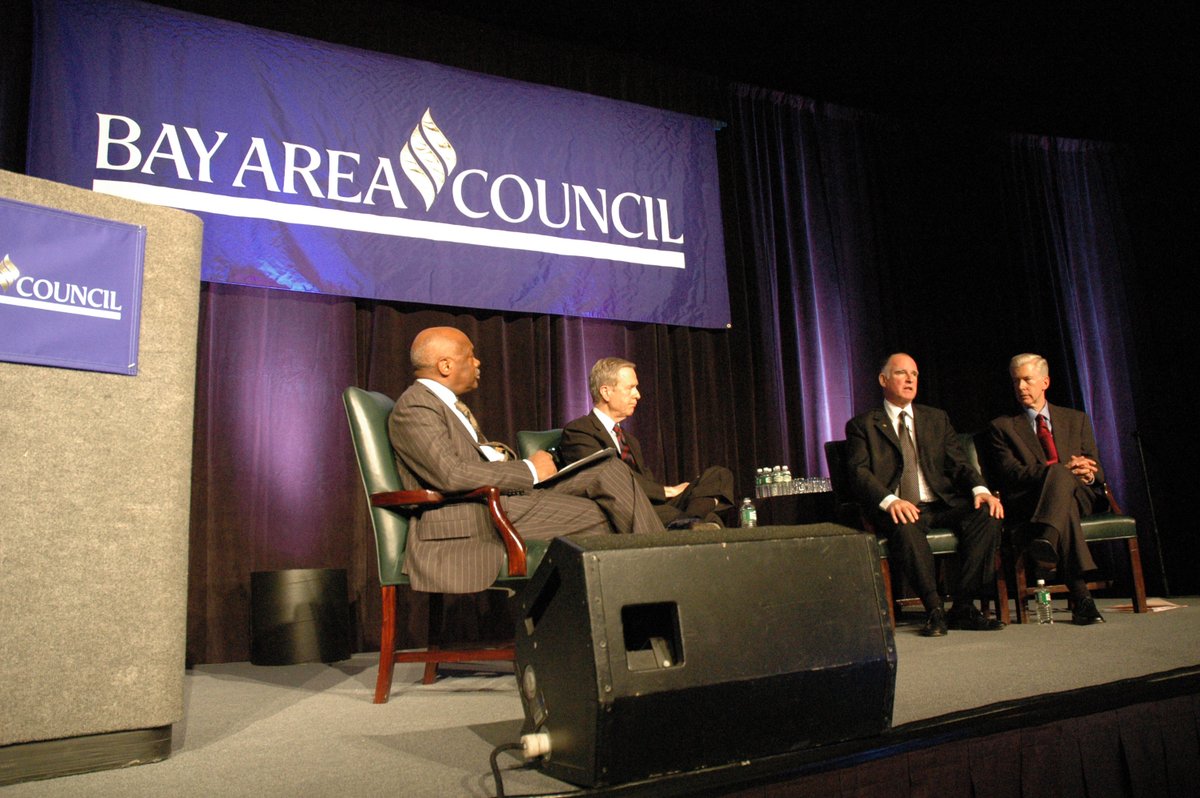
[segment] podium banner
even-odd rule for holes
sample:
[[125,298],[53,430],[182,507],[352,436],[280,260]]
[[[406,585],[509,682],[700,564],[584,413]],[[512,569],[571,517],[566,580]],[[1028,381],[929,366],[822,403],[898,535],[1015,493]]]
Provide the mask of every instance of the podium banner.
[[137,372],[141,294],[146,228],[0,198],[0,345],[0,360],[133,375]]
[[31,174],[129,198],[191,210],[205,218],[203,280],[430,304],[710,327],[726,327],[730,317],[712,120],[340,46],[122,0],[38,0],[28,164]]

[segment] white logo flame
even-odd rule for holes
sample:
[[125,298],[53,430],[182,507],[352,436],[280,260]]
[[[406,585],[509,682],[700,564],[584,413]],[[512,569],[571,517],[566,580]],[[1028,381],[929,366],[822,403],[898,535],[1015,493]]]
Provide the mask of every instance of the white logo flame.
[[7,291],[8,288],[15,283],[20,276],[20,272],[7,253],[0,262],[0,289]]
[[431,111],[427,108],[420,122],[413,130],[408,141],[401,150],[400,160],[404,173],[423,198],[427,211],[431,208],[433,202],[457,164],[457,156],[453,147],[432,118]]

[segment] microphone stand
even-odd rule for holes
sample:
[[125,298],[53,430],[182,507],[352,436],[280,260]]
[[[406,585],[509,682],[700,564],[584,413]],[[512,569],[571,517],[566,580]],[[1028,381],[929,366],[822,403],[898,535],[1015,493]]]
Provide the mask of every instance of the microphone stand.
[[1140,463],[1147,494],[1147,499],[1151,517],[1151,530],[1154,540],[1159,569],[1163,585],[1163,591],[1166,596],[1171,596],[1161,545],[1154,501],[1152,492],[1140,433],[1134,429],[1133,436],[1137,444]]

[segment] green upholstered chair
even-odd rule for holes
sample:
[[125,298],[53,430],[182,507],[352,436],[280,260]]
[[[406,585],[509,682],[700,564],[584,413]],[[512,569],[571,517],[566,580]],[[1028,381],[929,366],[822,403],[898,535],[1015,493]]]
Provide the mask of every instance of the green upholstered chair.
[[[846,440],[826,441],[824,447],[837,509],[837,522],[875,534],[870,517],[853,498],[849,489],[849,477],[846,464]],[[918,597],[894,597],[888,557],[888,540],[877,535],[880,550],[882,571],[892,627],[895,627],[895,616],[902,606],[922,604]],[[957,537],[951,529],[931,528],[926,535],[937,564],[939,583],[943,582],[941,558],[957,552]],[[1007,624],[1010,620],[1007,583],[1001,554],[998,550],[995,582],[997,614],[1000,620]],[[972,435],[959,433],[959,439],[970,461],[979,469],[979,460]]]
[[527,580],[543,556],[547,541],[532,541],[527,545],[509,521],[499,500],[500,493],[495,487],[483,486],[470,492],[447,494],[424,490],[402,491],[388,435],[387,420],[395,402],[383,394],[349,386],[343,396],[356,456],[367,497],[375,536],[383,609],[380,658],[374,703],[386,703],[390,691],[394,663],[425,662],[423,684],[435,681],[438,663],[513,660],[512,644],[484,648],[466,649],[437,647],[441,624],[442,594],[430,594],[430,646],[423,650],[395,652],[397,621],[397,586],[410,584],[402,570],[408,535],[408,515],[423,508],[439,506],[446,503],[468,501],[486,503],[493,523],[506,548],[506,557],[497,576],[496,587],[515,587]]
[[533,453],[543,450],[550,452],[558,466],[562,465],[559,455],[558,449],[561,442],[562,432],[561,428],[535,431],[527,430],[518,431],[516,436],[518,455],[524,459],[528,459]]
[[[1134,612],[1141,613],[1147,610],[1145,587],[1135,518],[1123,514],[1109,486],[1105,483],[1104,490],[1110,506],[1109,511],[1086,516],[1081,519],[1081,525],[1085,539],[1090,546],[1116,541],[1124,541],[1129,564],[1129,577],[1132,593],[1131,600]],[[1016,622],[1025,623],[1028,616],[1028,602],[1036,592],[1036,582],[1031,582],[1029,576],[1030,570],[1023,549],[1014,543],[1013,528],[1006,528],[1005,558],[1012,570],[1014,578],[1014,598],[1016,606]],[[1110,577],[1087,582],[1089,590],[1109,589],[1115,582]],[[1048,586],[1051,593],[1066,593],[1069,589],[1062,583],[1053,583]]]

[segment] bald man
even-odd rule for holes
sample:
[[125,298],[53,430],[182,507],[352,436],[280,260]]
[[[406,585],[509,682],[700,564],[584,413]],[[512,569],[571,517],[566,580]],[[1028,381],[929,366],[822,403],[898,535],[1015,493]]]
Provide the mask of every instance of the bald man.
[[[607,459],[563,478],[540,490],[534,486],[558,472],[550,454],[541,451],[526,460],[516,460],[506,445],[489,443],[462,397],[478,387],[481,364],[467,335],[452,327],[438,327],[422,330],[414,340],[409,354],[416,380],[398,399],[389,418],[389,434],[403,488],[456,492],[493,484],[507,493],[501,501],[511,521],[525,539],[542,539],[587,532],[633,532],[663,531],[663,526],[627,468],[617,459]],[[485,589],[497,578],[505,550],[482,504],[462,503],[425,511],[412,519],[404,568],[415,591],[467,593]]]
[[[852,418],[846,425],[848,468],[852,490],[879,532],[888,538],[890,555],[916,591],[928,614],[920,633],[926,636],[944,636],[948,629],[992,631],[1003,628],[1001,621],[984,617],[973,601],[987,594],[994,583],[994,568],[1004,512],[1000,500],[987,489],[978,471],[971,465],[944,411],[915,403],[919,372],[912,356],[895,352],[881,367],[877,378],[883,393],[884,406]],[[953,592],[954,603],[948,614],[943,608],[934,570],[934,558],[925,533],[931,527],[952,527],[958,539],[959,581]]]

